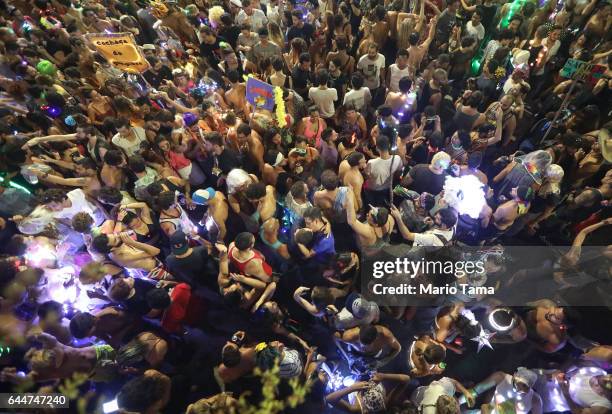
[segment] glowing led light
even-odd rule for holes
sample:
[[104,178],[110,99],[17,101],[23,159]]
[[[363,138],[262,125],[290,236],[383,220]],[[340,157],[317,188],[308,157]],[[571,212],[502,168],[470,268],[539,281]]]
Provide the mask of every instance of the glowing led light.
[[34,244],[29,247],[24,256],[29,266],[37,267],[41,267],[42,264],[48,261],[56,261],[56,254],[55,250],[43,245]]
[[447,176],[445,181],[444,190],[444,200],[448,205],[456,210],[461,214],[464,214],[476,219],[480,216],[481,211],[486,204],[486,200],[482,182],[475,175],[467,175],[458,177]]
[[512,320],[508,325],[504,326],[499,324],[495,321],[494,315],[497,313],[501,312],[505,312],[505,310],[499,309],[494,309],[490,314],[488,318],[489,324],[496,330],[502,332],[506,331],[511,328],[512,324]]
[[490,340],[495,334],[496,333],[491,333],[481,328],[479,335],[473,338],[471,338],[471,340],[477,342],[478,344],[477,352],[480,352],[483,347],[485,346],[491,349],[493,349],[492,344],[491,346]]

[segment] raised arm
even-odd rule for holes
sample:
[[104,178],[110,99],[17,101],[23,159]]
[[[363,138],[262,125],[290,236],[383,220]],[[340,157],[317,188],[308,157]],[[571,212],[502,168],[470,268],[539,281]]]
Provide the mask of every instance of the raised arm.
[[161,252],[159,248],[143,243],[134,240],[126,233],[121,233],[119,236],[124,243],[141,251],[152,257],[157,256]]
[[427,39],[419,46],[427,50],[429,47],[435,35],[436,28],[437,24],[437,16],[435,16],[431,19],[430,23],[430,27],[428,35]]
[[409,241],[414,241],[415,237],[415,233],[412,233],[403,222],[400,211],[393,204],[390,209],[391,214],[395,220],[398,226],[398,228],[403,238]]
[[295,291],[293,295],[294,300],[305,310],[313,316],[320,316],[321,312],[311,303],[304,299],[303,295],[311,290],[310,288],[304,287],[298,287]]
[[362,236],[367,237],[370,233],[370,229],[368,225],[362,223],[357,219],[355,206],[354,205],[354,200],[355,196],[352,187],[348,187],[346,208],[347,212],[347,221],[349,225],[355,232]]
[[56,142],[69,141],[73,140],[77,138],[77,133],[61,135],[50,135],[42,137],[38,137],[30,139],[22,148],[31,147],[35,146],[41,143],[52,142]]

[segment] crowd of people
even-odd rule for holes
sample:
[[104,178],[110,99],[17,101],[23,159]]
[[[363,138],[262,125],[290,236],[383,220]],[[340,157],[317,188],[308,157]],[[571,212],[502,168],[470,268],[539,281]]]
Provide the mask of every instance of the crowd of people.
[[[539,414],[557,412],[599,414],[612,413],[611,260],[612,134],[612,5],[606,0],[195,0],[2,0],[0,24],[0,390],[63,393],[76,381],[76,394],[70,394],[72,411],[158,413],[242,413],[261,404],[260,412],[312,413],[331,412],[456,414],[462,412]],[[530,300],[502,300],[497,295],[424,295],[419,304],[373,301],[368,295],[367,262],[380,253],[398,258],[419,256],[423,250],[484,253],[486,270],[450,282],[516,291]],[[129,33],[148,67],[143,73],[121,71],[88,39],[89,34]],[[246,90],[252,78],[271,85],[273,109]],[[529,260],[506,247],[523,246],[548,255]],[[561,69],[583,62],[594,75],[576,76]],[[277,378],[271,395],[260,374],[271,370]]]

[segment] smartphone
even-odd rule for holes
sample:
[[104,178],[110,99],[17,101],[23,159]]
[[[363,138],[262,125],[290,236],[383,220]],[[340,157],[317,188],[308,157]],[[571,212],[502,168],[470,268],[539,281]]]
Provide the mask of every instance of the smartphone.
[[117,404],[117,399],[115,399],[109,402],[105,403],[104,403],[102,407],[105,414],[113,413],[119,411],[118,402]]

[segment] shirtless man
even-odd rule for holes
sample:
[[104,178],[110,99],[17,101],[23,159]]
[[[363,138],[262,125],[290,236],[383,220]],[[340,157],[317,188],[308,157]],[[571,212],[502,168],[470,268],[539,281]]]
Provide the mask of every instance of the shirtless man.
[[18,375],[15,367],[5,367],[0,374],[0,381],[10,381],[16,383],[22,383],[29,380],[34,382],[70,378],[76,373],[82,373],[95,376],[97,368],[114,363],[115,352],[110,345],[98,345],[81,348],[75,348],[62,344],[54,337],[45,333],[38,333],[28,339],[39,342],[43,345],[43,349],[31,348],[24,357],[32,370],[24,377]]
[[285,167],[287,164],[287,160],[280,151],[275,149],[271,149],[267,151],[265,158],[265,162],[262,177],[265,184],[275,186],[278,180],[279,174],[286,172]]
[[567,332],[568,308],[558,307],[552,300],[545,299],[527,304],[533,308],[526,314],[525,319],[528,333],[527,335],[528,339],[536,343],[536,345],[541,352],[553,353],[561,349],[565,346],[568,336]]
[[228,251],[228,256],[229,262],[239,273],[256,278],[266,283],[272,282],[272,267],[265,261],[265,257],[257,250],[253,248],[255,241],[255,237],[246,231],[237,235],[236,240],[230,244]]
[[437,22],[437,16],[434,16],[430,21],[430,29],[427,38],[423,42],[419,44],[419,34],[416,32],[411,33],[409,37],[409,44],[408,51],[409,55],[408,60],[408,65],[411,69],[413,76],[419,69],[423,59],[435,35]]
[[215,370],[216,377],[223,383],[220,386],[231,383],[252,372],[256,365],[256,357],[257,353],[254,345],[244,345],[246,335],[244,331],[237,331],[232,337],[231,341],[227,341],[222,350],[222,362]]
[[243,118],[249,114],[249,105],[246,99],[246,85],[240,81],[240,76],[237,71],[231,70],[227,72],[227,77],[230,83],[231,87],[225,94],[225,100],[238,117]]
[[207,210],[200,221],[200,224],[205,226],[210,234],[211,229],[209,229],[209,220],[212,220],[218,231],[215,240],[208,240],[212,242],[217,241],[223,241],[227,233],[226,223],[229,212],[229,206],[226,196],[220,191],[216,191],[211,188],[200,190],[196,190],[192,196],[192,201],[197,204],[208,206]]
[[146,273],[148,277],[158,280],[167,279],[171,277],[161,266],[155,257],[161,252],[159,248],[133,240],[126,231],[119,234],[100,234],[94,238],[92,244],[94,249],[100,253],[104,254],[108,254],[109,258],[121,267],[140,270]]
[[442,373],[445,369],[440,365],[444,360],[446,355],[446,351],[444,346],[427,335],[423,335],[413,342],[408,353],[408,364],[411,369],[410,374],[413,377],[423,377],[431,375],[436,375]]
[[517,218],[525,214],[528,210],[533,196],[533,192],[530,187],[524,186],[516,187],[511,190],[512,199],[505,202],[499,206],[497,208],[493,214],[485,232],[486,239],[494,239],[509,229],[514,223]]
[[[266,271],[269,270],[262,257],[255,254],[244,262],[239,261],[240,252],[232,252],[232,261],[239,271],[245,273],[254,272],[262,277],[252,277],[242,274],[230,273],[229,268],[230,259],[228,247],[218,244],[216,246],[219,252],[219,272],[217,280],[219,288],[219,292],[228,303],[234,304],[241,309],[254,313],[274,294],[276,287],[276,282],[266,283],[270,280]],[[253,237],[248,233],[241,233],[244,234]],[[262,281],[263,277],[267,281]]]
[[417,97],[415,93],[411,93],[412,87],[412,81],[407,75],[399,80],[399,92],[389,92],[385,101],[385,105],[390,107],[394,116],[403,123],[410,118],[411,114],[413,114],[416,109],[416,105]]
[[62,161],[55,160],[47,156],[43,155],[41,161],[48,163],[55,164],[63,168],[66,168],[74,171],[77,177],[73,178],[65,178],[58,175],[52,174],[38,170],[32,170],[41,182],[70,187],[80,187],[89,196],[94,196],[101,189],[102,185],[98,177],[96,164],[90,158],[83,158],[78,160],[74,163],[69,163]]
[[319,207],[330,221],[338,223],[346,222],[346,213],[348,206],[347,200],[348,188],[343,186],[339,187],[338,184],[338,176],[331,170],[325,170],[321,176],[321,184],[324,189],[315,192],[313,200],[315,206]]
[[261,137],[246,124],[241,124],[237,129],[237,149],[244,157],[248,157],[243,164],[248,171],[253,172],[262,172],[264,167],[264,148]]
[[136,317],[130,314],[121,308],[113,306],[109,306],[99,311],[93,315],[87,312],[78,312],[70,321],[70,332],[74,338],[79,339],[90,337],[95,337],[103,340],[110,345],[117,349],[123,343],[123,339],[133,327]]
[[352,368],[366,368],[369,366],[381,367],[385,365],[395,358],[401,352],[401,346],[391,331],[386,327],[379,325],[368,325],[370,326],[350,328],[342,333],[336,332],[334,335],[335,340],[348,346],[350,356],[352,360],[350,364]]
[[241,214],[245,223],[251,223],[254,230],[256,225],[258,230],[261,225],[274,216],[276,212],[276,203],[275,190],[273,186],[262,184],[264,183],[252,183],[247,188],[245,192],[248,201],[255,210],[250,216],[243,215]]
[[348,223],[355,232],[359,245],[362,249],[370,247],[380,247],[380,244],[388,241],[395,224],[395,221],[389,213],[388,209],[383,207],[379,208],[375,207],[371,207],[367,215],[365,224],[357,220],[353,203],[354,196],[351,189],[349,191],[347,211]]
[[354,199],[354,206],[356,211],[360,211],[363,203],[361,194],[364,181],[364,178],[362,173],[365,169],[367,165],[365,157],[362,152],[353,152],[344,161],[350,168],[344,172],[343,176],[341,179],[344,186],[349,187],[352,191]]
[[126,164],[121,151],[117,150],[108,150],[103,158],[103,165],[100,173],[100,177],[104,185],[110,187],[121,189],[125,178],[123,168]]
[[241,216],[246,215],[248,218],[254,211],[253,207],[249,202],[245,194],[247,187],[253,183],[259,182],[257,175],[249,174],[244,170],[237,168],[230,170],[226,178],[228,195],[228,201],[232,211],[236,214]]

